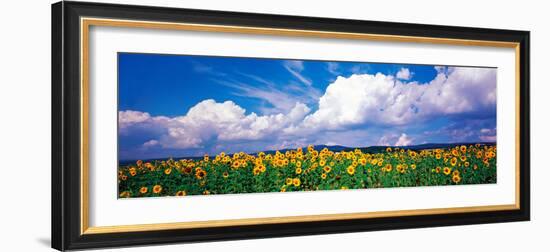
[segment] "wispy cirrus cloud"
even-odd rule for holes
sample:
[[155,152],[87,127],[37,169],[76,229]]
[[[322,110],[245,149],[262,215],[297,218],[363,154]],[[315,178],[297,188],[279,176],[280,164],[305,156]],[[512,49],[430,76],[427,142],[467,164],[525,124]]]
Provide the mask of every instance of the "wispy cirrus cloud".
[[272,85],[268,85],[260,87],[255,86],[244,83],[243,82],[235,81],[218,80],[218,83],[234,89],[236,91],[231,94],[236,96],[254,98],[267,102],[268,106],[263,106],[258,109],[264,114],[268,114],[277,113],[281,112],[288,111],[292,108],[296,101],[304,101],[304,98],[300,97],[291,97],[286,93],[276,88]]
[[312,80],[301,74],[304,69],[304,65],[303,61],[295,60],[288,60],[283,62],[283,67],[296,78],[305,85],[310,86],[313,84]]
[[214,81],[222,85],[235,89],[234,95],[244,97],[255,98],[266,102],[270,105],[259,108],[264,114],[283,113],[290,111],[294,106],[296,102],[307,104],[316,103],[318,99],[322,94],[319,90],[311,86],[298,85],[297,83],[293,82],[282,84],[278,84],[255,75],[239,73],[239,74],[247,78],[238,80],[234,79],[215,79]]
[[190,60],[193,70],[194,71],[201,74],[206,74],[221,77],[227,76],[227,74],[221,71],[214,69],[214,67],[203,64],[197,61]]
[[333,75],[341,75],[341,71],[340,73],[339,68],[340,67],[338,63],[334,62],[327,62],[326,65],[327,71]]

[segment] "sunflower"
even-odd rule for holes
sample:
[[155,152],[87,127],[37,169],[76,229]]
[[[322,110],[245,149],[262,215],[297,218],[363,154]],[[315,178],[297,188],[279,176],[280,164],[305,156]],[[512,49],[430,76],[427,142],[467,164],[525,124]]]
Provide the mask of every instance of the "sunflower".
[[224,177],[222,178],[228,178],[229,176],[228,172],[226,171],[227,172],[223,172],[222,176]]
[[204,190],[203,193],[203,195],[208,195],[211,193],[207,190]]
[[293,184],[293,179],[291,178],[286,178],[285,183],[286,185],[290,185]]
[[454,176],[453,175],[452,180],[454,183],[459,183],[461,181],[461,177],[459,176]]
[[302,165],[301,161],[296,161],[295,165],[297,165],[295,166],[300,168]]
[[455,170],[452,172],[453,176],[459,176],[460,174],[461,173],[457,170]]
[[302,169],[300,168],[296,168],[295,171],[296,174],[301,174],[302,173]]
[[255,175],[259,175],[261,173],[261,169],[259,167],[255,167],[253,170],[253,174]]
[[171,174],[172,170],[171,168],[166,168],[164,171],[165,174],[167,175]]
[[416,169],[416,164],[411,164],[410,168],[411,166],[411,169],[414,169],[412,170]]
[[265,172],[266,170],[266,166],[262,164],[263,165],[259,165],[258,168],[259,168],[261,172]]
[[350,189],[346,186],[341,186],[340,190],[345,190]]
[[327,173],[329,173],[331,171],[331,167],[330,166],[326,166],[322,169]]
[[348,166],[348,168],[346,170],[349,175],[354,175],[355,171],[355,167],[353,166]]
[[289,164],[289,163],[288,159],[284,159],[283,162],[283,163],[285,166]]
[[186,166],[183,170],[184,173],[187,174],[191,173],[192,171],[192,167],[190,166]]
[[326,161],[323,159],[322,158],[319,162],[320,167],[321,166],[325,166],[326,165]]
[[128,198],[132,195],[131,194],[129,191],[125,191],[121,193],[120,193],[119,197],[122,198]]
[[387,164],[384,169],[384,171],[389,172],[391,171],[393,167],[392,166],[391,164]]
[[160,185],[155,185],[153,188],[153,193],[157,194],[161,192],[162,190],[162,186]]
[[301,182],[299,178],[294,178],[292,182],[294,186],[298,187],[299,185],[300,187]]
[[364,166],[365,164],[366,166],[367,160],[365,158],[361,158],[360,160],[359,158],[359,163]]
[[186,194],[187,196],[186,191],[178,191],[177,193],[176,191],[176,196],[186,196]]
[[441,167],[436,167],[435,171],[436,173],[440,173],[441,169]]
[[459,154],[457,149],[453,149],[451,152],[453,156],[458,156],[458,154]]
[[464,153],[466,152],[467,148],[467,147],[463,145],[461,146],[460,147],[460,151]]
[[203,169],[198,168],[195,173],[195,177],[198,179],[202,179],[206,177],[207,174],[206,171],[202,170]]
[[127,176],[126,175],[122,175],[121,178],[121,180],[126,181],[127,180]]
[[235,160],[232,164],[232,168],[234,168],[235,169],[240,167],[240,165],[241,165],[239,160]]
[[437,160],[441,159],[441,155],[442,154],[438,153],[435,155],[436,159],[439,159]]
[[396,166],[396,170],[401,173],[404,173],[405,171],[405,167],[403,165],[399,164]]
[[444,167],[443,172],[445,175],[449,175],[451,173],[451,169],[448,167]]
[[457,158],[455,157],[453,157],[450,162],[452,166],[456,166],[457,162]]
[[326,173],[322,173],[321,176],[321,177],[323,180],[327,178],[327,174]]
[[479,160],[483,155],[483,152],[481,151],[477,151],[476,156]]
[[140,193],[143,194],[147,193],[148,189],[147,187],[141,187],[140,189]]
[[391,147],[387,147],[386,150],[386,152],[392,152],[392,148]]
[[467,160],[465,163],[464,161],[464,166],[467,167],[469,167],[470,164]]
[[129,170],[129,172],[131,176],[135,176],[136,174],[137,173],[135,168],[133,167],[132,166]]

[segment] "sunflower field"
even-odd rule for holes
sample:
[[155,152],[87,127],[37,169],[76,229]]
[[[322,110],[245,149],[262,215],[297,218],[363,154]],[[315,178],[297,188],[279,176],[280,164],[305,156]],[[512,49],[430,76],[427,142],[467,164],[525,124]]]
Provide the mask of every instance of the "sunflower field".
[[139,160],[133,164],[119,166],[118,171],[119,198],[136,197],[174,196],[220,194],[330,190],[451,185],[462,184],[477,184],[496,183],[496,146],[475,144],[424,150],[413,150],[389,147],[379,153],[365,153],[360,149],[336,152],[327,149],[315,150],[313,146],[308,146],[306,150],[300,148],[283,152],[266,153],[262,152],[252,155],[241,152],[229,155],[222,152],[214,157],[206,156],[199,159],[161,160],[146,162]]

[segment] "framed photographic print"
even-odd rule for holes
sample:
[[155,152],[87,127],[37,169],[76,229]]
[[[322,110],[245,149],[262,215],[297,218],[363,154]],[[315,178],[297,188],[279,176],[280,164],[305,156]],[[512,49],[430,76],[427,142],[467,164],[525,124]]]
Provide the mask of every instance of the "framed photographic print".
[[237,239],[517,221],[529,221],[529,31],[520,31],[273,15],[64,1],[52,5],[52,247],[61,250],[161,243]]

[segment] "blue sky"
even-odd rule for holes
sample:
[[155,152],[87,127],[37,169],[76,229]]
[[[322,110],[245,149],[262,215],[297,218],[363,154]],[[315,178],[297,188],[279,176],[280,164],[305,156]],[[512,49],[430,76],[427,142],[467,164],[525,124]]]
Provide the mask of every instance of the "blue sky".
[[128,159],[188,156],[238,151],[253,152],[270,149],[293,148],[310,144],[344,145],[354,147],[377,145],[409,145],[425,143],[496,141],[496,68],[444,67],[425,65],[393,64],[275,59],[119,53],[119,159]]

